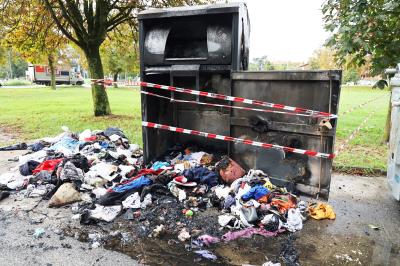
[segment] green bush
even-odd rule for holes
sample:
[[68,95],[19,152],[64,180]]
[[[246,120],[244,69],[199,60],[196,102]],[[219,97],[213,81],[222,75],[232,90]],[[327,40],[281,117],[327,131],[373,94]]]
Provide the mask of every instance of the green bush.
[[349,82],[357,82],[360,78],[360,77],[357,71],[353,69],[348,69],[350,70],[344,70],[343,73],[342,82],[345,84]]
[[27,80],[13,79],[12,80],[8,80],[2,83],[3,86],[19,86],[32,85],[32,83],[31,82]]

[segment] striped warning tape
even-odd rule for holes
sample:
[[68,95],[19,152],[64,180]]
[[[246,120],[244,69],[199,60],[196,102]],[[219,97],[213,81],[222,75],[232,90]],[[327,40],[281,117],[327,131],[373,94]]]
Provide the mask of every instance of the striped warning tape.
[[151,83],[145,82],[138,82],[138,85],[144,87],[148,87],[183,93],[201,96],[217,99],[254,105],[267,107],[276,109],[280,109],[297,113],[304,113],[309,114],[312,116],[316,116],[330,118],[330,119],[337,118],[337,115],[332,114],[325,112],[317,111],[309,109],[302,108],[273,103],[263,101],[247,99],[245,98],[224,95],[222,94],[218,94],[201,91],[194,90],[182,88]]
[[307,155],[307,156],[323,158],[328,159],[333,159],[335,156],[335,154],[322,153],[310,150],[296,149],[296,148],[281,146],[280,145],[264,143],[251,140],[231,137],[210,133],[176,127],[154,123],[150,122],[142,121],[142,126],[150,128],[153,128],[165,130],[192,135],[201,136],[206,138],[222,140],[223,141],[227,141],[249,145],[265,148],[270,148],[279,149],[288,152]]
[[[144,82],[135,82],[131,81],[125,82],[113,82],[112,80],[102,79],[93,79],[92,82],[94,84],[98,84],[106,86],[110,86],[113,84],[149,87],[184,93],[218,99],[255,105],[278,109],[282,109],[287,111],[296,112],[293,113],[302,116],[307,116],[327,118],[332,119],[337,118],[337,115],[319,111],[297,107],[295,107],[279,104],[266,102],[262,101],[230,96],[225,95],[193,90],[170,86],[156,84],[152,83]],[[238,109],[260,111],[265,112],[269,111],[262,109],[250,108],[236,108]],[[228,107],[228,105],[215,105],[213,106]],[[274,112],[277,113],[290,114],[287,112]],[[188,102],[195,103],[195,101],[186,101]],[[212,104],[207,104],[210,106]]]
[[93,79],[91,80],[92,84],[94,84],[107,86],[111,86],[115,84],[127,86],[139,86],[137,81],[130,80],[119,82],[114,82],[113,80],[109,79]]
[[346,148],[350,141],[354,139],[356,137],[363,127],[368,121],[375,113],[375,110],[373,110],[361,123],[347,138],[336,151],[334,156],[338,156],[340,152],[341,152]]
[[108,79],[91,79],[91,83],[96,85],[100,85],[111,86],[113,83],[113,81]]
[[200,102],[196,101],[184,100],[176,99],[149,92],[145,91],[141,91],[142,94],[148,95],[164,99],[169,100],[172,102],[186,103],[200,105],[217,107],[233,109],[247,110],[254,111],[270,113],[275,113],[291,115],[302,116],[309,117],[313,115],[309,114],[295,113],[281,111],[264,109],[245,107],[239,106],[235,106],[219,104]]

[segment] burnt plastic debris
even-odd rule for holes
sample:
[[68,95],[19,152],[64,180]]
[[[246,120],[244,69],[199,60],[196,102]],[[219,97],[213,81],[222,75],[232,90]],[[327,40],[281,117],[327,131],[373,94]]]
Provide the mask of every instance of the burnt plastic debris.
[[121,129],[120,129],[116,127],[111,127],[109,128],[108,128],[104,131],[104,135],[108,136],[106,137],[111,137],[112,135],[116,135],[125,139],[127,139],[127,138]]
[[34,143],[28,146],[30,150],[31,149],[34,153],[35,152],[39,151],[45,148],[46,147],[45,142],[43,142],[39,141],[39,142]]
[[162,184],[157,183],[152,185],[143,188],[143,189],[140,195],[140,200],[143,201],[146,195],[147,195],[151,193],[153,195],[171,195],[171,192]]
[[26,176],[32,175],[32,171],[40,164],[39,162],[32,160],[30,160],[25,163],[19,166],[19,170],[21,175]]
[[262,133],[268,132],[269,126],[269,125],[268,121],[264,120],[261,118],[254,116],[252,117],[250,117],[250,124],[252,128],[255,132]]
[[290,266],[300,266],[299,257],[299,255],[295,246],[296,236],[293,234],[289,234],[289,235],[282,244],[281,247],[280,256],[285,265]]
[[10,196],[10,192],[6,191],[0,191],[0,201]]
[[80,222],[80,224],[85,225],[95,225],[99,222],[98,220],[93,218],[90,216],[90,212],[89,210],[85,210],[81,215]]
[[275,231],[279,229],[280,222],[279,217],[279,216],[275,214],[271,214],[270,220],[269,218],[266,222],[265,224],[264,222],[264,228],[268,231]]
[[7,151],[20,150],[24,150],[28,149],[28,145],[25,143],[20,143],[18,144],[10,145],[8,146],[0,147],[0,151]]
[[64,166],[67,162],[71,162],[75,167],[79,168],[85,172],[88,172],[90,167],[89,164],[88,159],[84,156],[80,154],[75,154],[70,157],[67,158],[63,161],[62,166]]

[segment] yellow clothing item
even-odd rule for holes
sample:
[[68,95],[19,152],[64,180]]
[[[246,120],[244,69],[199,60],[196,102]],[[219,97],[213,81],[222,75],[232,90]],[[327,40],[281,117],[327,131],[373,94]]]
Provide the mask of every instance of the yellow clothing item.
[[318,220],[325,219],[332,219],[332,220],[336,218],[335,212],[331,206],[325,203],[317,203],[319,204],[314,204],[309,206],[308,209],[309,212],[311,217]]
[[268,179],[264,179],[265,182],[264,187],[266,187],[269,191],[270,189],[270,191],[275,189],[277,187],[273,185]]

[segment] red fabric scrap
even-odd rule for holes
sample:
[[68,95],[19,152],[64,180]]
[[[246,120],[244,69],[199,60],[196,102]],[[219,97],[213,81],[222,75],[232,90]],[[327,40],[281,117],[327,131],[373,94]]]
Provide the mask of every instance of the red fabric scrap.
[[41,171],[47,171],[51,172],[54,171],[58,164],[62,162],[64,160],[62,159],[51,159],[53,160],[49,160],[45,161],[37,166],[32,172],[33,172],[33,174],[39,173]]
[[97,138],[97,136],[91,136],[83,139],[85,140],[83,141],[87,142],[91,142],[96,140]]

